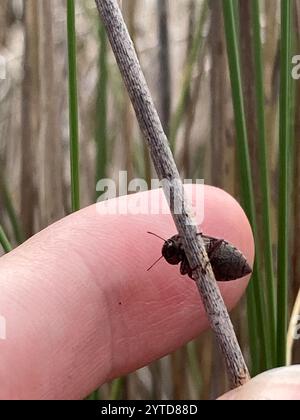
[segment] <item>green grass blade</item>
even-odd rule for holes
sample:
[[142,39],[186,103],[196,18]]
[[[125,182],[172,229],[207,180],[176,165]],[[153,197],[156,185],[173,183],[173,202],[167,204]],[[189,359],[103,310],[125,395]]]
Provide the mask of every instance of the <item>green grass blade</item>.
[[[223,0],[223,7],[225,30],[232,90],[233,106],[234,106],[237,141],[238,156],[241,169],[241,179],[242,195],[245,208],[253,229],[254,237],[257,238],[257,230],[251,169],[248,142],[242,86],[240,61],[237,34],[237,30],[235,6],[234,0]],[[257,254],[252,278],[253,292],[248,297],[248,303],[253,306],[251,313],[255,310],[257,314],[257,330],[261,343],[263,362],[263,368],[268,368],[272,366],[272,359],[269,333],[265,312],[265,307],[263,290],[259,280],[259,266],[260,268],[259,254]],[[253,359],[258,356],[252,354]]]
[[99,401],[100,399],[100,392],[101,391],[97,390],[95,391],[86,398],[87,401]]
[[3,180],[0,181],[1,185],[1,191],[2,193],[4,206],[11,224],[13,229],[15,239],[18,244],[22,244],[24,242],[25,238],[24,232],[22,227],[21,222],[17,215],[12,199],[11,195],[7,187],[6,182]]
[[67,0],[67,23],[68,45],[68,58],[69,80],[69,103],[70,147],[71,178],[72,200],[72,211],[76,211],[80,209],[80,190],[79,167],[79,133],[78,110],[77,74],[76,34],[75,17],[75,5],[74,0]]
[[253,35],[254,51],[254,58],[256,78],[255,82],[256,90],[256,100],[258,135],[258,148],[260,171],[260,175],[262,195],[262,205],[264,256],[264,260],[266,275],[266,287],[267,309],[269,320],[269,324],[272,347],[272,361],[275,365],[276,351],[276,318],[275,295],[275,282],[272,249],[272,241],[270,219],[271,221],[270,202],[270,185],[268,171],[268,164],[266,138],[264,101],[265,103],[264,92],[263,67],[261,34],[260,21],[260,9],[258,0],[252,0],[252,6]]
[[9,241],[7,236],[6,235],[2,226],[0,224],[0,243],[3,248],[4,252],[7,253],[11,252],[13,248]]
[[256,326],[258,322],[255,307],[253,303],[255,299],[253,284],[254,283],[250,282],[247,293],[247,304],[248,324],[249,346],[251,357],[251,372],[252,376],[257,376],[262,370],[262,366],[260,354],[260,344],[257,339],[257,330]]
[[203,379],[199,362],[197,347],[197,345],[195,341],[194,341],[187,344],[187,352],[189,367],[195,390],[197,391],[197,395],[201,396],[201,393],[203,385]]
[[125,382],[125,378],[117,378],[112,382],[110,395],[109,398],[109,400],[115,401],[113,400],[119,400],[121,397],[122,391],[124,388]]
[[99,41],[100,45],[99,64],[99,75],[97,99],[96,118],[96,182],[106,177],[107,165],[107,99],[108,91],[107,93],[108,74],[107,51],[107,41],[105,27],[100,23],[99,30]]
[[277,366],[283,366],[286,362],[286,346],[288,319],[288,260],[289,238],[288,232],[289,220],[289,207],[288,203],[289,197],[289,163],[290,141],[290,92],[291,76],[290,72],[291,68],[291,48],[292,4],[291,0],[281,0],[281,75],[280,98],[280,113],[279,154],[279,196],[278,203],[279,207],[278,214],[278,287],[277,318],[278,322],[277,345]]

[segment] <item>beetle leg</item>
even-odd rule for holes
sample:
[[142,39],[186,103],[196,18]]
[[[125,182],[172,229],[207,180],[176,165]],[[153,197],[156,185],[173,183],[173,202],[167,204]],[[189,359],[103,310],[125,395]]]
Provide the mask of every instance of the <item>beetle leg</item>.
[[187,273],[190,278],[195,281],[196,281],[193,276],[193,272],[197,270],[198,268],[198,266],[194,268],[193,269],[189,267],[188,266],[188,271]]
[[183,259],[180,265],[180,271],[181,275],[185,275],[188,274],[190,269],[189,264],[186,258],[183,258]]

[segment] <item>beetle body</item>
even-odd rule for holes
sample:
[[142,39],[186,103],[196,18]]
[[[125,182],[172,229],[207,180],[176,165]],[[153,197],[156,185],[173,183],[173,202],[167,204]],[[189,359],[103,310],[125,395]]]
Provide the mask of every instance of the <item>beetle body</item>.
[[[223,239],[219,239],[201,234],[205,246],[216,280],[225,282],[238,279],[250,274],[252,270],[243,254],[235,247]],[[162,249],[162,255],[169,264],[174,265],[180,264],[180,273],[183,275],[187,275],[193,279],[193,272],[196,270],[191,268],[184,250],[183,243],[181,236],[177,235],[164,242]]]

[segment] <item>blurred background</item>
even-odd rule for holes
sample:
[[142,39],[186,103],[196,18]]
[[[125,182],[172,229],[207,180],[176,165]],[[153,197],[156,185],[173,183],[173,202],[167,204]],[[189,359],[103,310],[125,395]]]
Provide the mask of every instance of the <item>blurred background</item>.
[[[248,214],[252,199],[256,227],[259,262],[254,279],[256,287],[233,314],[233,321],[247,361],[255,373],[277,365],[275,328],[280,316],[277,289],[277,275],[281,248],[277,246],[278,228],[278,209],[282,199],[280,192],[280,174],[283,142],[279,127],[289,127],[288,151],[289,155],[288,227],[289,234],[284,251],[288,262],[285,286],[289,293],[282,311],[290,317],[300,286],[300,149],[298,140],[300,127],[300,82],[290,82],[288,121],[281,114],[280,99],[284,93],[281,67],[283,50],[280,43],[289,29],[291,40],[289,53],[299,53],[300,1],[291,1],[291,18],[287,29],[282,24],[284,5],[277,0],[122,0],[121,7],[143,69],[181,173],[184,178],[204,178],[206,183],[223,188],[243,204]],[[71,3],[64,0],[1,0],[0,17],[0,223],[10,244],[14,247],[53,222],[75,210],[71,198],[70,153],[68,81],[70,81],[68,59],[67,7]],[[76,49],[79,115],[79,161],[80,207],[96,202],[96,181],[108,177],[118,180],[119,171],[127,170],[129,180],[138,176],[149,181],[155,175],[131,106],[93,0],[76,0]],[[223,361],[210,332],[169,356],[140,371],[105,386],[91,398],[212,399],[228,389]],[[239,61],[246,133],[246,151],[236,130],[236,123],[244,121],[232,100],[238,97],[239,82],[229,70],[227,43],[231,25],[228,13],[224,15],[224,4],[233,8],[238,53],[233,56]],[[293,362],[300,362],[300,344],[294,343]],[[243,172],[244,154],[251,164],[252,175]],[[257,83],[260,71],[263,78],[263,96]],[[71,155],[76,163],[76,150],[74,146]],[[268,330],[263,331],[264,318]],[[258,66],[261,52],[262,66]]]

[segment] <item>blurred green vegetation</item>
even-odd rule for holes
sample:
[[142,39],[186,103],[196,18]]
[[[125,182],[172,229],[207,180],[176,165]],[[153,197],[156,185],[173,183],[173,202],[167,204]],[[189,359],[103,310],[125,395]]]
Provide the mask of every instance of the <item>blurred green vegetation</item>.
[[[256,263],[247,298],[233,313],[234,324],[248,362],[254,374],[269,368],[285,364],[288,321],[300,287],[300,265],[298,255],[300,244],[300,146],[296,140],[299,134],[300,84],[291,79],[292,57],[300,48],[300,17],[299,2],[292,0],[163,0],[151,1],[122,0],[122,10],[160,114],[180,171],[185,178],[203,177],[206,182],[225,189],[241,202],[251,222],[256,242]],[[0,12],[0,53],[9,59],[8,76],[0,85],[0,242],[4,252],[9,252],[26,238],[67,214],[95,201],[97,181],[106,177],[117,178],[118,170],[127,170],[129,178],[142,177],[148,181],[155,175],[126,92],[123,86],[103,28],[92,0],[38,2],[33,0],[18,3],[3,0]],[[142,370],[105,386],[89,398],[171,398],[214,398],[226,390],[227,380],[213,337],[208,333],[186,347]],[[300,362],[300,346],[297,342],[293,355],[293,362]]]

